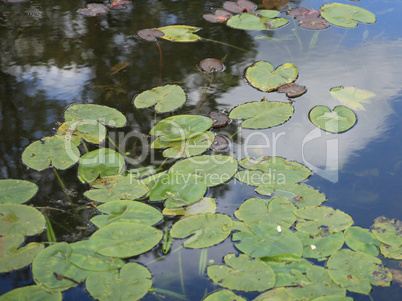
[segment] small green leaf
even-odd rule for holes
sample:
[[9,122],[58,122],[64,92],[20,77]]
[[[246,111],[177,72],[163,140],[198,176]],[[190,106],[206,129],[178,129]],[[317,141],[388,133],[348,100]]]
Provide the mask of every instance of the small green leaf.
[[309,113],[309,118],[313,124],[325,131],[333,133],[339,133],[344,132],[351,128],[355,124],[357,120],[356,116],[354,112],[348,108],[344,106],[337,106],[331,111],[328,107],[319,105],[313,108]]
[[46,224],[45,219],[41,213],[36,209],[32,207],[23,205],[15,204],[0,204],[0,235],[10,235],[14,234],[27,235],[33,235],[41,233],[44,229]]
[[37,185],[31,182],[23,180],[11,179],[4,179],[0,181],[0,204],[21,204],[26,202],[29,200],[37,193],[38,189]]
[[193,42],[203,39],[197,35],[193,34],[196,32],[200,30],[202,28],[197,27],[182,25],[171,25],[169,26],[157,28],[156,29],[164,33],[164,36],[161,36],[160,38],[171,41],[176,42]]
[[47,292],[36,285],[28,285],[30,286],[20,287],[12,290],[0,296],[0,301],[11,301],[15,300],[22,301],[62,301],[62,295],[60,292],[54,293]]
[[220,290],[207,295],[204,299],[203,297],[202,301],[245,301],[247,300],[243,298],[238,296],[232,292],[228,290]]
[[275,29],[285,25],[290,21],[284,18],[274,18],[279,15],[279,11],[269,10],[260,10],[252,14],[245,12],[234,16],[230,18],[227,22],[227,26],[238,29],[251,30],[264,30]]
[[320,13],[322,17],[332,24],[342,27],[349,28],[353,28],[357,26],[357,22],[371,24],[376,22],[376,18],[374,14],[369,11],[359,7],[351,5],[338,3],[329,3],[323,5],[320,9]]
[[366,90],[358,89],[354,87],[346,87],[341,86],[335,87],[330,89],[330,92],[333,97],[338,100],[344,105],[349,107],[354,110],[361,110],[365,111],[364,106],[360,103],[370,103],[370,99],[376,96],[376,94],[370,91]]
[[90,124],[96,127],[96,121],[106,126],[115,127],[122,127],[126,124],[126,120],[125,116],[116,109],[105,106],[93,104],[76,104],[68,107],[64,114],[65,120],[66,122],[71,121],[76,121],[80,122],[84,121],[86,124]]
[[345,238],[345,242],[349,247],[355,251],[363,252],[374,256],[378,256],[379,252],[378,248],[381,244],[369,230],[365,229],[355,226],[354,226],[345,230],[344,234]]

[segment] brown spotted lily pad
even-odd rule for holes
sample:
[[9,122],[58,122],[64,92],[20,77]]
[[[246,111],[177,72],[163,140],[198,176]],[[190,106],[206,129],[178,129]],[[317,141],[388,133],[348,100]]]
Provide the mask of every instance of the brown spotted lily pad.
[[220,112],[212,111],[214,112],[210,112],[209,116],[213,121],[212,127],[219,127],[226,126],[230,120],[230,118],[225,114],[221,112]]
[[146,41],[156,41],[157,36],[158,37],[161,37],[165,35],[163,32],[157,29],[142,29],[144,30],[139,30],[137,33],[138,37]]
[[289,4],[289,0],[262,0],[262,2],[263,6],[267,9],[274,9],[281,10],[287,8]]
[[288,15],[294,16],[293,17],[300,22],[299,27],[306,29],[315,30],[319,30],[324,29],[329,27],[329,25],[325,19],[321,18],[320,17],[320,12],[317,10],[312,11],[306,8],[296,8],[289,11]]
[[225,3],[224,1],[223,8],[226,10],[230,12],[235,13],[251,12],[255,10],[256,10],[257,7],[256,4],[250,1],[244,0],[240,0],[236,2],[226,1]]
[[233,14],[227,11],[222,9],[219,9],[215,11],[214,14],[204,14],[203,17],[206,21],[214,23],[224,23],[233,16]]
[[225,68],[225,67],[221,61],[217,59],[212,58],[208,58],[203,60],[200,62],[200,68],[204,71],[208,73],[210,73],[216,71],[220,72],[224,70]]
[[214,151],[222,151],[227,149],[229,145],[229,143],[228,141],[225,137],[221,136],[215,136],[214,140],[211,146],[211,149]]
[[290,83],[279,86],[277,91],[281,93],[286,93],[286,96],[291,98],[300,96],[306,92],[307,90],[306,86],[301,86],[293,82],[294,83]]
[[77,12],[79,14],[86,16],[98,16],[106,14],[109,12],[109,8],[106,5],[94,3],[90,3],[92,4],[87,4],[87,8],[78,9]]

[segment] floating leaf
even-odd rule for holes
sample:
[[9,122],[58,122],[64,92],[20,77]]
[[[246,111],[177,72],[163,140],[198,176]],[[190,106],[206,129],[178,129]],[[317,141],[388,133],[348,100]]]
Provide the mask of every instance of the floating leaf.
[[37,193],[38,189],[37,185],[31,182],[23,180],[11,179],[4,179],[0,181],[0,204],[21,204],[26,202],[29,200]]
[[257,7],[256,4],[250,1],[244,0],[238,0],[237,2],[225,1],[223,4],[223,8],[233,13],[251,12],[255,10],[256,10]]
[[299,26],[306,29],[317,30],[324,29],[329,27],[325,19],[319,18],[321,12],[317,11],[310,11],[309,9],[305,8],[294,8],[288,12],[288,14],[293,16],[302,23]]
[[330,234],[323,230],[315,236],[307,234],[300,232],[296,232],[296,234],[301,240],[303,244],[304,248],[303,253],[303,257],[308,258],[314,258],[321,259],[330,255],[341,248],[344,244],[344,236],[342,232]]
[[207,295],[204,299],[203,297],[202,301],[245,301],[247,300],[243,298],[238,296],[231,291],[227,290],[220,290]]
[[79,121],[68,121],[64,123],[58,128],[57,132],[57,136],[63,137],[67,140],[70,140],[74,145],[78,146],[81,142],[81,138],[91,143],[99,144],[105,139],[106,135],[106,129],[103,125],[96,121],[90,120],[81,120]]
[[90,199],[101,203],[118,200],[132,200],[137,199],[143,196],[148,192],[148,188],[143,182],[138,180],[131,176],[109,176],[111,177],[106,177],[92,183],[94,188],[84,193],[85,196]]
[[210,213],[213,214],[216,212],[216,203],[214,199],[212,198],[202,198],[201,200],[188,206],[185,208],[175,208],[167,209],[169,208],[164,208],[162,212],[163,215],[184,215],[185,217],[200,214]]
[[155,109],[157,113],[164,113],[173,111],[179,108],[185,103],[186,99],[186,94],[180,86],[176,85],[165,85],[148,90],[141,93],[135,96],[133,103],[136,108],[146,108],[152,106],[156,104]]
[[130,65],[130,62],[126,62],[128,61],[124,62],[120,62],[114,65],[111,69],[111,75],[113,75],[117,73]]
[[284,84],[280,86],[279,86],[277,91],[281,93],[286,93],[286,96],[292,98],[300,96],[306,92],[307,91],[306,86],[301,86],[295,83],[287,83],[289,84]]
[[316,235],[325,227],[329,233],[335,233],[346,229],[352,225],[353,221],[351,217],[347,214],[341,211],[332,209],[332,208],[323,206],[319,207],[314,206],[310,206],[295,210],[294,213],[297,217],[301,219],[306,219],[300,221],[296,226],[297,230],[307,234]]
[[167,40],[175,42],[193,42],[203,39],[197,35],[193,33],[196,32],[200,30],[202,28],[184,25],[171,25],[169,26],[157,28],[159,30],[164,33],[164,36],[161,36],[161,38]]
[[73,143],[62,137],[52,136],[54,137],[46,137],[32,143],[25,149],[22,155],[22,161],[29,167],[38,171],[41,171],[47,168],[51,165],[56,168],[64,170],[70,167],[76,163],[80,157],[80,153],[77,147]]
[[265,200],[257,198],[251,198],[244,201],[240,207],[234,213],[237,218],[243,221],[249,226],[258,223],[268,223],[278,225],[289,228],[293,225],[296,220],[296,216],[292,212],[297,208],[291,204],[291,202],[283,198],[276,198],[269,200]]
[[299,27],[306,29],[313,30],[320,30],[328,28],[330,26],[324,19],[320,18],[304,18],[303,20],[302,18],[302,23],[299,24]]
[[146,225],[127,222],[115,222],[103,227],[94,233],[90,238],[97,253],[107,256],[122,258],[127,258],[141,254],[153,248],[162,238],[162,231]]
[[228,254],[223,258],[227,266],[221,265],[212,265],[207,268],[208,276],[216,283],[223,287],[239,291],[261,291],[269,289],[273,287],[275,283],[275,274],[271,268],[263,262],[249,257],[249,256],[241,254],[237,257],[233,254]]
[[216,71],[220,72],[224,70],[225,68],[225,67],[221,61],[217,59],[213,58],[209,58],[202,60],[200,63],[200,68],[207,73],[211,73]]
[[45,220],[42,214],[36,209],[32,207],[23,205],[15,204],[0,204],[0,235],[10,235],[14,234],[27,235],[33,235],[41,233],[45,227]]
[[214,140],[214,135],[211,131],[207,131],[189,139],[178,141],[168,142],[162,142],[161,138],[157,138],[151,145],[151,148],[159,149],[168,148],[163,152],[163,156],[169,158],[177,158],[190,157],[198,155],[202,153],[209,148],[212,144]]
[[98,215],[92,218],[91,222],[100,228],[112,223],[117,222],[131,222],[151,226],[157,223],[163,219],[163,217],[159,210],[149,205],[140,202],[134,201],[130,201],[122,200],[120,201],[112,201],[99,206],[96,208],[101,212],[106,214],[104,215]]
[[176,163],[170,168],[169,173],[176,172],[187,174],[192,174],[200,176],[209,188],[210,187],[216,186],[225,182],[229,181],[237,171],[238,165],[237,161],[232,157],[228,156],[216,155],[208,156],[210,155],[204,155],[186,159]]
[[345,4],[337,3],[329,3],[323,5],[320,9],[321,16],[329,22],[333,24],[341,27],[352,28],[356,27],[358,22],[369,24],[375,23],[376,19],[375,15],[369,11],[359,7]]
[[78,9],[77,12],[79,14],[86,16],[98,16],[106,14],[110,11],[109,10],[107,6],[102,4],[92,3],[91,4],[87,4],[87,8]]
[[382,245],[374,236],[369,230],[365,229],[355,226],[345,229],[344,235],[346,244],[355,251],[363,252],[374,256],[378,256],[379,254],[378,246]]
[[206,185],[202,178],[198,176],[176,172],[172,172],[165,175],[160,178],[150,192],[149,197],[150,201],[161,201],[165,200],[164,204],[166,208],[175,208],[189,205],[198,201],[203,197],[206,191]]
[[371,290],[371,285],[385,286],[389,286],[392,279],[392,276],[388,269],[383,266],[381,260],[376,257],[370,255],[362,252],[355,252],[347,249],[343,249],[332,254],[327,263],[328,272],[333,281],[352,292],[364,294],[369,294]]
[[233,224],[232,220],[229,216],[222,214],[215,214],[208,213],[204,214],[200,214],[188,217],[175,223],[170,231],[171,236],[174,238],[184,238],[188,236],[192,236],[183,244],[184,247],[191,248],[205,248],[219,243],[226,239],[231,232]]
[[219,127],[224,126],[228,124],[230,120],[228,116],[225,114],[221,112],[216,112],[214,111],[209,113],[209,116],[213,121],[212,127]]
[[297,299],[290,297],[287,293],[288,289],[284,287],[280,287],[278,288],[272,289],[265,292],[256,297],[253,301],[269,301],[271,300],[276,301],[297,301]]
[[76,104],[68,107],[64,114],[65,120],[68,121],[87,121],[85,122],[91,121],[94,125],[97,121],[103,125],[113,127],[122,127],[126,124],[126,120],[125,116],[116,109],[105,106],[93,104]]
[[273,66],[269,62],[263,61],[259,61],[254,64],[246,69],[245,76],[249,83],[254,87],[264,92],[268,92],[272,91],[276,89],[281,85],[295,81],[298,75],[298,70],[293,63],[286,63],[281,65],[274,70]]
[[337,106],[331,111],[328,107],[319,105],[313,108],[309,113],[309,118],[312,123],[318,127],[328,132],[335,133],[339,133],[344,132],[351,128],[355,124],[357,120],[356,116],[354,112],[348,108],[344,106]]
[[202,116],[196,115],[179,115],[166,118],[159,122],[151,129],[150,134],[156,136],[161,136],[160,142],[167,142],[178,141],[191,138],[200,134],[206,131],[211,127],[213,122],[210,118]]
[[370,91],[366,90],[358,89],[354,87],[346,87],[341,86],[335,87],[330,89],[330,92],[333,97],[338,100],[344,105],[349,107],[353,110],[361,110],[365,111],[364,106],[360,103],[370,103],[370,99],[376,96],[376,94]]
[[262,2],[263,6],[267,9],[274,9],[281,10],[287,8],[289,5],[289,0],[263,0]]
[[[63,242],[61,243],[56,243],[42,250],[34,259],[32,265],[32,271],[34,279],[38,286],[48,291],[59,292],[75,286],[84,280],[88,272],[71,263],[69,260],[72,250],[69,244]],[[55,274],[63,276],[61,279]]]
[[161,37],[165,35],[163,32],[157,29],[145,29],[138,31],[137,34],[141,39],[148,41],[157,41],[156,39],[157,37]]
[[380,248],[381,252],[385,257],[389,258],[398,259],[402,259],[402,225],[401,221],[393,219],[394,220],[390,220],[384,217],[379,217],[381,218],[376,219],[372,227],[372,233],[379,241],[383,243]]
[[108,176],[119,175],[122,171],[124,167],[124,158],[118,153],[108,148],[101,148],[87,153],[81,156],[79,164],[78,173],[78,178],[83,182],[87,182],[89,183],[95,180],[99,177],[104,177]]
[[152,285],[151,274],[145,267],[137,263],[130,262],[125,264],[120,271],[116,270],[113,271],[92,273],[88,275],[86,282],[87,289],[93,298],[102,301],[116,301],[139,300],[144,296],[145,296]]
[[206,21],[214,23],[226,23],[226,21],[234,15],[227,11],[222,9],[219,9],[215,11],[214,14],[204,14],[203,17]]
[[22,247],[20,247],[24,240],[24,235],[16,234],[12,235],[0,236],[0,273],[8,272],[19,269],[28,265],[32,262],[35,257],[44,247],[42,244],[33,242],[26,245]]
[[239,15],[236,15],[230,18],[227,22],[227,26],[238,29],[251,30],[266,30],[275,29],[283,26],[290,22],[288,19],[282,18],[275,18],[279,15],[279,11],[269,10],[260,10],[252,13],[248,13],[244,12]]
[[216,152],[223,151],[228,149],[229,143],[227,139],[223,136],[215,136],[211,146],[211,149]]
[[46,291],[42,289],[36,285],[28,285],[30,286],[20,287],[12,290],[0,296],[0,301],[9,301],[13,300],[26,301],[62,301],[62,295],[60,292],[56,293],[51,293]]

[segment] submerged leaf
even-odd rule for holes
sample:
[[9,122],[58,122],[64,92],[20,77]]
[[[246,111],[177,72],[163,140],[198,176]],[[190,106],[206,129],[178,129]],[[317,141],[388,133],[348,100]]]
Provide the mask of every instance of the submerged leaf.
[[337,106],[331,111],[328,107],[319,105],[313,108],[309,113],[309,118],[312,123],[323,130],[333,133],[340,133],[344,132],[348,130],[355,125],[357,120],[356,116],[354,112],[348,108],[344,106]]
[[370,103],[370,99],[376,96],[376,94],[370,91],[366,90],[358,89],[354,87],[346,87],[341,86],[335,87],[330,89],[330,92],[333,97],[338,100],[344,105],[349,107],[354,110],[361,110],[365,111],[364,106],[360,103]]
[[79,14],[86,16],[98,16],[106,14],[110,11],[109,10],[107,6],[103,4],[93,3],[89,3],[91,4],[87,4],[87,8],[78,9],[77,12]]
[[157,28],[160,31],[164,33],[164,36],[161,36],[161,38],[167,40],[175,42],[194,42],[200,40],[202,38],[195,34],[193,33],[198,31],[202,28],[184,25],[171,25],[169,26],[168,26]]
[[38,190],[38,186],[31,182],[23,180],[11,179],[2,179],[0,182],[0,204],[21,204],[26,202],[32,198],[36,194]]
[[321,16],[329,22],[340,27],[353,28],[357,26],[357,22],[371,24],[376,22],[376,18],[374,14],[367,10],[359,7],[346,4],[336,3],[329,3],[323,5],[320,9]]

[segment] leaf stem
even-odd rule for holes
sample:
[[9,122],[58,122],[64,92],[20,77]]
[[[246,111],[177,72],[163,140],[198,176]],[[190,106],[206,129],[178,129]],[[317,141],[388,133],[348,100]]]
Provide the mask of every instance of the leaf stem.
[[161,80],[162,68],[162,51],[160,46],[157,40],[155,38],[155,41],[158,47],[160,56],[160,62],[159,77],[158,86],[162,85],[161,84]]
[[211,42],[220,44],[228,46],[244,52],[248,52],[249,51],[242,48],[226,43],[219,41],[205,38],[201,38],[202,40]]
[[67,194],[65,185],[64,184],[56,168],[54,167],[52,168],[59,182],[61,187],[67,198],[67,199],[70,203],[72,206],[72,202],[70,196]]

